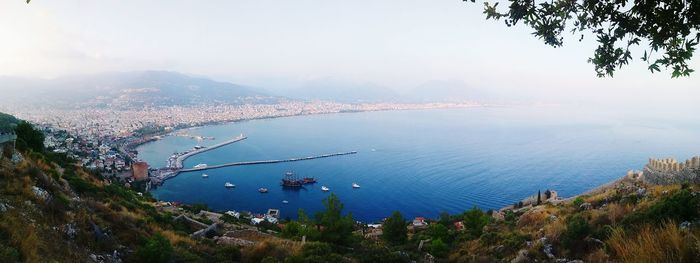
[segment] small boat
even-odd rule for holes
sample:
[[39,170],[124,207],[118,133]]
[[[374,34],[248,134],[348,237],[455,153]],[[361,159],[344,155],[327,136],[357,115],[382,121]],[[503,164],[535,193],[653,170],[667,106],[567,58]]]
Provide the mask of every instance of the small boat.
[[264,188],[260,188],[257,190],[261,193],[268,193],[268,189],[263,187]]
[[223,185],[227,188],[235,188],[235,185],[229,182],[227,182]]
[[202,178],[207,178],[210,176],[206,174],[202,174]]
[[359,189],[357,188],[361,188],[359,187],[361,186],[356,183],[352,183],[352,188]]
[[202,168],[206,168],[207,166],[207,164],[198,164],[193,167],[197,169]]
[[323,186],[321,188],[322,191],[327,192],[331,189],[327,188],[329,187]]
[[287,204],[290,203],[286,200],[283,200],[282,202],[283,204]]

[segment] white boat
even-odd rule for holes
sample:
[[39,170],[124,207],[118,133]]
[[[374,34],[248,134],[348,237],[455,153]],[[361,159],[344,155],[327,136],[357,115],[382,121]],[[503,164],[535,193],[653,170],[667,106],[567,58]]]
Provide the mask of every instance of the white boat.
[[268,193],[268,189],[263,187],[264,188],[260,188],[257,190],[261,193]]
[[283,200],[282,202],[283,204],[287,204],[290,203],[286,200]]
[[356,189],[359,188],[361,188],[359,187],[361,186],[356,183],[352,183],[352,187]]
[[321,189],[322,191],[326,192],[330,190],[328,187],[324,186],[322,186]]
[[202,174],[202,178],[207,178],[210,176],[206,174]]
[[198,164],[193,167],[195,168],[206,168],[207,166],[207,164]]
[[227,182],[223,185],[227,188],[234,188],[235,186],[235,185],[229,182]]

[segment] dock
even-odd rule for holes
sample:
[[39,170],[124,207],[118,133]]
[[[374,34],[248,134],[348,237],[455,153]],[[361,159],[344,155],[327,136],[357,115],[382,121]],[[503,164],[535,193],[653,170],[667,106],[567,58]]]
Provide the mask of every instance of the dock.
[[199,168],[181,169],[177,172],[187,172],[200,171],[212,169],[216,169],[225,167],[236,166],[250,165],[269,164],[277,163],[292,162],[309,160],[326,158],[338,156],[348,155],[357,153],[357,151],[352,151],[348,152],[344,152],[327,154],[322,155],[305,157],[276,160],[266,160],[254,161],[236,162],[217,165],[213,165]]
[[186,159],[195,155],[212,150],[231,144],[237,142],[247,139],[247,137],[241,134],[240,136],[211,146],[198,149],[185,153],[181,155],[177,156],[174,162],[170,168],[178,169],[182,169],[184,167],[183,164]]

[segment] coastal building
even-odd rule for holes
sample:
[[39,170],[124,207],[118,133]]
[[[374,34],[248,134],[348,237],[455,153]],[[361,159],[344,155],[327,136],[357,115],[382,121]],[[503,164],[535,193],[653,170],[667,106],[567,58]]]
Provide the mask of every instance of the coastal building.
[[149,165],[145,162],[134,162],[132,165],[132,177],[134,181],[143,181],[148,179],[148,171]]

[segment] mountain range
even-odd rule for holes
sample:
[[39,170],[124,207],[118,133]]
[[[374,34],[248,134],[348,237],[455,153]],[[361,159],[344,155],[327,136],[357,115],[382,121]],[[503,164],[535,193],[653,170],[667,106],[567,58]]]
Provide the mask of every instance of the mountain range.
[[349,103],[394,102],[428,102],[473,100],[483,98],[482,94],[468,88],[465,83],[457,81],[433,81],[425,83],[404,93],[400,93],[390,88],[368,82],[359,82],[325,78],[307,81],[295,88],[283,89],[264,89],[259,87],[247,86],[169,71],[135,71],[131,72],[115,72],[87,75],[68,76],[51,79],[37,79],[10,77],[0,77],[0,87],[3,92],[0,102],[7,105],[44,105],[73,108],[78,107],[107,107],[118,108],[151,107],[181,105],[213,105],[220,104],[271,103],[287,100],[322,100]]

